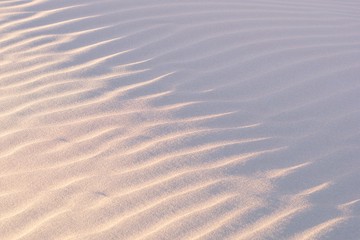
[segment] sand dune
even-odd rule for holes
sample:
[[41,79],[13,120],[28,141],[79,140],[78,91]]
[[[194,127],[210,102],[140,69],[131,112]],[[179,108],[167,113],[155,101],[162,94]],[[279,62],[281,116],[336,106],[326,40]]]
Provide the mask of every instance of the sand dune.
[[0,5],[0,239],[278,239],[360,239],[360,110],[360,2],[349,0],[289,0],[223,0],[166,1],[160,0],[76,0],[66,1],[44,0],[1,0]]

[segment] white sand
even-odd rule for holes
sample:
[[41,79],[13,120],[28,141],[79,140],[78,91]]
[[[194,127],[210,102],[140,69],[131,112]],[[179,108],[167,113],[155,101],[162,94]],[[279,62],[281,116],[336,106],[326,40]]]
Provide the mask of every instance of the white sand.
[[0,239],[45,239],[131,239],[237,239],[329,239],[360,240],[360,1],[354,0],[167,0],[0,0]]

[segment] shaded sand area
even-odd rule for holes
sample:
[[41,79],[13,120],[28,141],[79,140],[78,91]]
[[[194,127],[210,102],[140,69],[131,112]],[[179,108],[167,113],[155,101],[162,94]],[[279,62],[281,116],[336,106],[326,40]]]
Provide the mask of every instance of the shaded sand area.
[[215,239],[272,239],[276,240],[325,239],[359,240],[360,234],[360,2],[353,0],[223,0],[189,0],[175,1],[153,0],[0,0],[0,239],[69,240],[148,239]]

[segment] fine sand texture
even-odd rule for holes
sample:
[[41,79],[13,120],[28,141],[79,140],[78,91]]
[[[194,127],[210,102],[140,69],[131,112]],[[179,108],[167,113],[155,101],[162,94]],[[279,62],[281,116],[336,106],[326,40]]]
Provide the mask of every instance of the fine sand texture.
[[0,240],[191,240],[301,240],[305,239],[360,240],[360,1],[354,0],[0,0]]

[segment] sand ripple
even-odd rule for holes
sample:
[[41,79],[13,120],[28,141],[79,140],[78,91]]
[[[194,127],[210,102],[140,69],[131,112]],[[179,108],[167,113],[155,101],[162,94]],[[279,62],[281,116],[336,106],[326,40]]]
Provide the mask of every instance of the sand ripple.
[[64,1],[36,0],[2,0],[0,7],[0,239],[295,239],[358,239],[360,235],[360,133],[360,113],[358,105],[360,97],[360,3],[349,0],[284,1],[213,0],[177,1],[84,0]]

